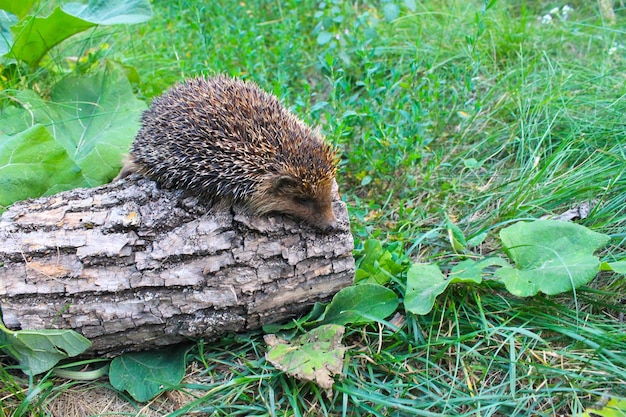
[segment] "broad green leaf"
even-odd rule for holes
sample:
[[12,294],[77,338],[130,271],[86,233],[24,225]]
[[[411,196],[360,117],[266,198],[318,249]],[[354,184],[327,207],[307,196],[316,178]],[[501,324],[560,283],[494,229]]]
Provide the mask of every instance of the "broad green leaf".
[[612,271],[621,274],[626,274],[626,261],[618,261],[614,262],[602,262],[600,269],[603,271]]
[[468,240],[467,241],[467,246],[472,247],[474,247],[480,245],[486,238],[488,234],[487,232],[482,232],[484,233],[479,234]]
[[398,5],[394,3],[390,2],[390,3],[385,4],[383,8],[383,14],[385,18],[388,22],[390,22],[398,18],[400,14],[400,9]]
[[449,283],[441,271],[436,265],[428,264],[416,264],[411,265],[407,273],[407,283],[404,304],[406,310],[414,314],[423,315],[431,311],[437,296],[444,292]]
[[0,347],[8,354],[18,361],[23,372],[29,375],[36,375],[47,371],[54,367],[60,360],[75,356],[83,352],[91,346],[91,342],[76,332],[71,330],[26,330],[12,331],[0,324]]
[[341,374],[344,360],[345,347],[341,343],[345,328],[336,324],[326,324],[313,329],[293,341],[288,342],[273,335],[266,335],[264,338],[269,347],[266,357],[274,366],[284,372],[301,380],[314,382],[325,390],[331,390],[334,381],[332,376]]
[[466,158],[468,159],[463,159],[464,166],[467,168],[474,169],[480,168],[482,166],[482,162],[478,162],[475,158]]
[[24,19],[10,28],[13,35],[13,44],[8,56],[17,60],[25,62],[33,67],[37,67],[40,61],[47,52],[53,47],[69,37],[97,25],[67,14],[58,7],[47,17],[34,17]]
[[407,8],[412,12],[415,12],[417,8],[416,1],[414,0],[404,0],[404,3]]
[[622,417],[626,416],[626,399],[622,398],[611,398],[606,404],[600,408],[589,409],[583,413],[578,414],[574,417]]
[[85,180],[82,186],[95,186],[110,181],[117,173],[121,165],[122,154],[126,153],[138,128],[141,112],[146,109],[146,105],[135,97],[123,70],[110,62],[104,70],[89,77],[68,76],[52,89],[50,102],[44,100],[31,91],[21,91],[16,94],[16,101],[22,103],[23,108],[6,110],[2,122],[2,129],[6,132],[18,132],[30,128],[32,124],[43,124],[81,169]]
[[323,45],[329,42],[332,38],[332,34],[329,32],[325,31],[321,31],[318,35],[317,38],[317,42],[319,45]]
[[532,296],[541,291],[546,294],[553,295],[572,290],[587,283],[596,276],[600,267],[600,261],[593,253],[607,244],[610,238],[606,235],[594,232],[582,226],[573,223],[551,220],[539,220],[532,222],[520,222],[501,230],[500,235],[504,249],[516,266],[516,268],[506,267],[500,269],[495,273],[505,285],[508,291],[517,296]]
[[44,126],[38,124],[22,132],[14,135],[0,135],[0,207],[5,207],[16,201],[32,197],[53,194],[63,189],[69,189],[82,185],[84,181],[79,168],[71,159],[64,148],[51,136]]
[[517,266],[525,269],[534,267],[544,259],[540,256],[546,252],[550,252],[549,259],[554,251],[566,253],[587,252],[592,253],[596,250],[605,246],[609,240],[609,236],[592,231],[585,227],[574,223],[554,220],[539,220],[531,222],[519,222],[500,231],[500,237],[504,245],[504,249]]
[[66,4],[63,8],[56,7],[48,17],[35,17],[25,18],[10,28],[13,35],[13,44],[9,53],[10,57],[36,67],[45,54],[53,47],[71,36],[98,25],[137,23],[145,21],[152,17],[152,12],[148,0],[125,1],[121,0],[91,0],[88,5],[73,3]]
[[493,266],[505,267],[510,265],[503,259],[495,257],[490,257],[477,262],[469,259],[463,261],[453,267],[447,279],[436,265],[426,264],[413,264],[409,269],[407,273],[407,285],[404,303],[406,310],[416,314],[421,315],[428,314],[432,309],[436,300],[436,297],[443,293],[450,284],[459,283],[482,283],[484,270],[488,267]]
[[144,22],[152,18],[153,14],[149,0],[90,0],[87,5],[79,3],[67,3],[61,8],[67,13],[87,21],[101,25],[130,24],[136,24]]
[[535,269],[523,270],[512,268],[503,268],[496,272],[496,276],[504,283],[508,291],[517,296],[522,297],[534,296],[539,292],[550,295],[554,295],[566,292],[585,284],[595,277],[599,269],[598,257],[581,254],[569,254],[565,260],[558,259],[557,255],[553,261],[546,260],[545,264]]
[[377,284],[361,284],[341,289],[333,298],[326,311],[321,323],[330,323],[344,325],[350,323],[368,323],[377,320],[385,319],[395,311],[399,303],[397,295],[391,290]]
[[480,283],[482,282],[482,278],[486,268],[493,266],[504,267],[510,267],[510,264],[505,259],[497,257],[490,257],[477,261],[469,259],[464,260],[453,267],[448,277],[449,283],[469,282]]
[[10,51],[13,40],[13,36],[11,32],[10,27],[17,23],[18,19],[14,14],[0,8],[0,57]]
[[179,346],[157,351],[136,352],[124,354],[114,358],[110,365],[109,372],[110,384],[119,391],[126,391],[136,400],[142,402],[148,401],[164,391],[179,384],[185,375],[186,363],[186,353],[189,348],[185,346]]
[[40,0],[0,0],[0,11],[4,10],[5,11],[13,14],[20,18],[24,17],[31,9],[35,3]]

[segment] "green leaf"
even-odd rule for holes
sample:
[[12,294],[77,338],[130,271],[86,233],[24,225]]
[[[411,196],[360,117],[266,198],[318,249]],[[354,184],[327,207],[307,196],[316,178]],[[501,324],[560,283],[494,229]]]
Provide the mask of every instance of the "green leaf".
[[[110,181],[118,172],[121,164],[122,154],[126,153],[138,128],[141,112],[146,109],[146,105],[135,97],[123,70],[115,64],[109,63],[103,70],[89,77],[68,76],[53,87],[50,101],[46,101],[31,91],[20,91],[16,93],[16,100],[24,105],[22,109],[12,108],[4,111],[2,123],[3,130],[8,133],[16,133],[29,128],[36,123],[45,125],[50,133],[65,149],[82,171],[85,180],[80,186],[95,186]],[[33,192],[30,197],[39,197]]]
[[53,47],[69,37],[97,25],[94,23],[88,22],[67,14],[58,7],[47,17],[33,17],[22,20],[10,28],[13,35],[13,42],[12,47],[8,55],[16,60],[25,62],[33,67],[37,67],[40,61],[47,52]]
[[[19,21],[14,14],[0,8],[0,56],[5,54],[10,51],[13,41],[13,37],[10,28]],[[19,3],[18,1],[13,3]]]
[[464,166],[467,168],[474,169],[480,168],[482,165],[482,163],[477,161],[475,158],[470,158],[466,159],[463,159]]
[[330,323],[344,325],[350,323],[368,323],[377,320],[383,320],[395,311],[399,303],[397,295],[391,290],[377,284],[361,284],[341,289],[333,298],[326,311],[321,323]]
[[467,242],[465,237],[461,229],[457,226],[448,218],[446,218],[446,228],[448,233],[448,237],[451,245],[453,249],[456,253],[463,252],[467,249]]
[[34,4],[40,0],[18,0],[20,1],[12,0],[0,0],[0,11],[4,10],[5,11],[13,14],[20,18],[24,17],[31,9]]
[[398,259],[398,252],[401,252],[401,245],[388,245],[391,250],[383,250],[382,245],[378,240],[370,239],[365,242],[363,250],[364,255],[359,262],[355,274],[355,283],[374,283],[382,285],[386,284],[390,280],[392,276],[399,274],[405,268]]
[[332,33],[325,31],[321,31],[318,35],[317,37],[317,41],[318,45],[324,45],[331,41],[332,39]]
[[501,230],[500,235],[506,252],[517,267],[503,267],[495,273],[513,295],[525,297],[535,295],[540,291],[550,296],[571,290],[587,283],[596,276],[600,267],[600,260],[592,253],[607,244],[610,239],[607,235],[594,232],[582,226],[568,222],[549,220],[540,220],[532,222],[520,222]]
[[412,12],[415,12],[417,8],[416,1],[414,0],[404,0],[404,3],[407,8]]
[[142,402],[148,401],[164,391],[179,384],[185,375],[187,346],[179,346],[157,351],[127,353],[112,359],[109,370],[109,377],[111,385],[119,391],[126,391],[136,400]]
[[152,18],[153,14],[149,0],[90,0],[87,5],[76,3],[67,3],[61,8],[67,13],[87,21],[101,25],[130,24],[136,24],[144,22]]
[[614,262],[602,262],[600,268],[603,271],[612,271],[621,274],[626,274],[626,261],[618,261]]
[[335,324],[326,324],[313,329],[293,341],[288,342],[273,335],[266,335],[264,338],[269,347],[265,358],[276,367],[284,372],[301,380],[314,382],[325,390],[330,390],[334,382],[333,375],[341,375],[344,359],[345,347],[341,342],[345,330],[343,326]]
[[152,17],[152,13],[148,0],[125,1],[121,0],[112,1],[106,0],[91,0],[87,6],[75,3],[68,3],[64,8],[56,7],[48,17],[33,17],[24,19],[11,27],[13,42],[9,55],[14,59],[25,62],[33,67],[37,67],[40,61],[49,50],[67,38],[97,25],[106,25],[144,22]]
[[468,282],[481,283],[485,268],[494,266],[505,267],[510,267],[510,264],[505,259],[497,257],[489,257],[478,261],[476,261],[469,259],[463,261],[454,266],[450,272],[448,279],[451,283]]
[[7,329],[0,321],[0,348],[19,362],[21,370],[28,375],[36,375],[47,371],[54,367],[60,360],[75,356],[83,352],[91,346],[91,342],[73,330],[24,330],[14,331]]
[[450,284],[459,283],[473,283],[480,284],[484,278],[482,278],[485,268],[492,266],[498,266],[502,267],[509,266],[505,259],[494,257],[490,257],[477,262],[469,259],[463,261],[453,267],[447,279],[436,265],[424,264],[413,264],[407,273],[407,285],[404,303],[406,309],[414,314],[422,315],[427,314],[432,310],[437,296],[443,293]]
[[20,133],[13,135],[0,135],[0,205],[5,207],[16,201],[39,196],[53,194],[63,189],[69,189],[82,185],[84,181],[79,168],[72,160],[65,150],[49,133],[44,126],[38,124]]
[[398,18],[400,14],[400,9],[398,5],[393,3],[387,3],[383,8],[383,13],[386,20],[386,21],[390,22]]
[[304,316],[290,321],[286,323],[272,323],[264,325],[262,328],[265,333],[276,333],[289,331],[293,334],[304,325],[308,322],[312,322],[319,319],[325,311],[326,304],[316,302],[311,310]]
[[[383,253],[382,245],[380,241],[374,239],[370,239],[364,242],[363,251],[364,256],[360,260],[357,265],[357,268],[355,280],[357,283],[359,279],[358,275],[360,270],[365,271],[372,270],[376,263]],[[363,276],[361,279],[365,278]]]
[[574,417],[622,417],[626,416],[626,399],[622,398],[611,398],[606,404],[600,408],[591,408],[587,410],[583,413],[578,414]]
[[484,233],[479,234],[468,240],[467,241],[467,246],[470,247],[475,247],[481,244],[485,240],[488,235],[488,233],[486,232],[482,232]]
[[407,284],[404,303],[406,310],[414,314],[423,315],[429,313],[434,305],[437,296],[444,292],[449,283],[436,265],[426,264],[413,264],[409,269],[407,273]]

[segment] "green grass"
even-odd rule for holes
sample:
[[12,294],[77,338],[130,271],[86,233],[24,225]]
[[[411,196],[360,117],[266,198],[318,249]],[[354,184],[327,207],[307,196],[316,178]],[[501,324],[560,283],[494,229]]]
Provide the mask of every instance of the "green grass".
[[[138,95],[149,99],[184,77],[224,72],[255,81],[281,98],[297,115],[320,128],[341,153],[338,181],[349,210],[358,250],[366,238],[402,243],[405,257],[448,267],[459,260],[444,234],[447,215],[470,237],[489,230],[489,238],[474,252],[484,255],[494,250],[493,235],[511,221],[560,213],[590,200],[595,207],[581,223],[614,238],[601,256],[608,261],[623,258],[626,247],[626,36],[626,10],[616,8],[617,22],[611,26],[600,14],[596,2],[572,1],[570,17],[542,24],[541,17],[560,4],[540,1],[497,1],[486,10],[484,2],[455,0],[416,2],[413,12],[402,2],[300,2],[292,1],[180,2],[154,1],[155,19],[145,24],[91,35],[108,41],[108,50],[95,52],[121,61],[139,70]],[[496,288],[467,286],[449,289],[428,316],[406,314],[399,332],[383,325],[349,328],[344,339],[348,347],[343,376],[329,396],[312,384],[296,381],[273,368],[264,358],[265,345],[259,332],[195,347],[193,369],[181,390],[191,394],[180,410],[218,415],[453,416],[552,416],[573,414],[599,401],[603,395],[626,397],[626,334],[623,277],[606,274],[573,295],[517,299]],[[0,368],[2,415],[11,415],[24,399],[23,382]],[[46,397],[42,398],[25,415],[45,415]],[[384,19],[396,3],[400,15],[393,22]],[[67,46],[88,51],[89,39]]]

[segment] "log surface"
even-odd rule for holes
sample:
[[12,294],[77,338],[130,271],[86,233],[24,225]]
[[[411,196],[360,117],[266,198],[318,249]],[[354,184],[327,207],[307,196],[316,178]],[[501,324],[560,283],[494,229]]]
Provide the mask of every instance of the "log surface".
[[97,188],[72,190],[49,197],[17,203],[8,209],[0,220],[0,312],[7,327],[14,329],[66,328],[75,330],[91,340],[93,353],[118,353],[123,351],[150,349],[194,338],[214,339],[226,333],[244,331],[300,314],[315,302],[328,300],[340,289],[352,283],[354,273],[353,244],[345,205],[336,195],[334,209],[340,228],[328,234],[280,215],[253,217],[238,208],[214,208],[183,192],[159,189],[154,182],[132,175],[127,179]]

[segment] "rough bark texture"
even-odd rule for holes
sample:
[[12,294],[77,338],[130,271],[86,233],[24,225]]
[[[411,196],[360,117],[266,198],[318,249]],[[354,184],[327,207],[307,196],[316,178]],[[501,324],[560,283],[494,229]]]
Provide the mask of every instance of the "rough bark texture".
[[341,288],[351,284],[354,270],[353,247],[345,205],[336,198],[334,209],[341,229],[327,234],[282,216],[251,217],[237,208],[213,208],[182,192],[159,189],[153,182],[133,176],[125,180],[94,189],[79,189],[36,200],[16,204],[3,214],[0,223],[0,310],[6,326],[16,329],[68,328],[76,330],[93,342],[92,351],[98,353],[145,349],[177,343],[188,338],[216,338],[225,333],[252,329],[302,313],[315,301],[326,301]]

